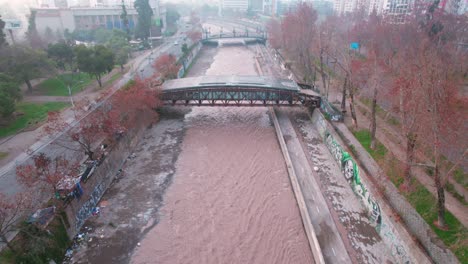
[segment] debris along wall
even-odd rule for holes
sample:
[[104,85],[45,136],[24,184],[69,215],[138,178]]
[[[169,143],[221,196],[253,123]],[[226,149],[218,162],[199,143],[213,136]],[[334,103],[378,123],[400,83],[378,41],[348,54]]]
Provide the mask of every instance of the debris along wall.
[[144,122],[145,118],[142,118],[133,129],[128,131],[126,135],[117,141],[110,151],[103,163],[97,167],[94,173],[85,184],[82,184],[83,194],[80,198],[75,198],[66,206],[65,210],[69,224],[67,227],[67,232],[70,238],[73,238],[79,231],[87,219],[87,218],[91,216],[102,196],[112,183],[117,173],[131,153],[143,134],[146,127]]
[[400,263],[430,263],[430,261],[419,249],[405,229],[398,224],[392,216],[392,210],[380,197],[375,195],[376,193],[375,188],[366,175],[359,171],[359,167],[349,153],[344,150],[339,138],[335,134],[333,129],[328,123],[323,115],[318,111],[313,111],[312,120],[322,139],[340,167],[343,173],[343,177],[345,177],[354,192],[360,199],[363,204],[368,210],[368,216],[371,223],[372,223],[384,242],[391,251],[394,258]]

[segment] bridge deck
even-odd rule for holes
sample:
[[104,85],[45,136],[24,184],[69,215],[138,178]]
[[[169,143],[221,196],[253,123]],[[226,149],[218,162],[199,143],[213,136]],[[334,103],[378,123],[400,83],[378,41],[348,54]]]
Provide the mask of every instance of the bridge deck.
[[163,91],[185,89],[207,87],[238,87],[263,88],[283,90],[299,92],[301,88],[293,81],[285,79],[279,79],[269,76],[244,76],[228,75],[226,76],[201,76],[169,80],[164,83],[162,87]]
[[255,106],[264,105],[281,105],[298,106],[303,105],[316,107],[320,106],[320,97],[315,94],[310,94],[311,90],[303,93],[298,84],[293,81],[286,79],[280,79],[269,76],[232,76],[203,76],[170,80],[165,82],[162,87],[162,98],[165,104],[200,105],[220,105],[224,106],[241,105]]

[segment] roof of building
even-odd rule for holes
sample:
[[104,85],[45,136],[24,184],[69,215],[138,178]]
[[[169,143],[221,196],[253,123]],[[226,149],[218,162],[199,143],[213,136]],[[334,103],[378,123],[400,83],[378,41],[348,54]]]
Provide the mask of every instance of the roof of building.
[[228,87],[244,87],[248,88],[250,87],[255,88],[262,87],[270,89],[275,89],[295,91],[299,92],[300,88],[294,81],[287,79],[281,79],[271,76],[253,76],[231,75],[222,75],[218,76],[203,76],[184,78],[165,81],[162,87],[165,90],[173,90],[193,88],[212,87],[217,87],[221,86]]

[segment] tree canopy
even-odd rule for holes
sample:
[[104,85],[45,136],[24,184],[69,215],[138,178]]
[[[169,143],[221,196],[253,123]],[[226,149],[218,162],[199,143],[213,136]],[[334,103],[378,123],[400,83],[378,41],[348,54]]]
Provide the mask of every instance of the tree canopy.
[[5,74],[0,73],[0,115],[3,117],[8,117],[14,112],[15,108],[15,104],[17,100],[21,99],[21,93],[17,82],[12,78]]
[[94,47],[89,48],[83,45],[78,45],[75,49],[77,64],[79,70],[87,73],[95,77],[98,82],[100,87],[102,87],[101,77],[105,73],[111,71],[114,65],[114,55],[111,50],[102,45],[98,45]]
[[125,4],[124,4],[123,0],[122,1],[122,12],[120,16],[120,18],[122,21],[123,26],[127,35],[127,40],[129,41],[131,40],[130,31],[128,16],[128,15]]
[[6,41],[6,37],[4,32],[3,31],[5,27],[5,23],[6,24],[1,18],[1,15],[0,18],[0,47],[1,47],[7,43]]
[[57,64],[57,66],[61,67],[64,70],[66,70],[66,66],[72,67],[73,60],[74,56],[72,47],[65,42],[64,41],[54,44],[49,44],[47,51],[49,58],[53,59]]
[[153,10],[152,10],[148,0],[136,0],[134,3],[134,7],[136,10],[138,14],[138,22],[135,33],[135,36],[142,39],[147,40],[150,35],[151,25],[151,18],[153,15]]
[[17,46],[4,48],[0,52],[0,71],[8,74],[13,77],[19,82],[24,82],[27,84],[29,92],[32,92],[32,86],[29,80],[49,75],[54,71],[53,65],[42,50],[34,50],[25,46],[15,45]]
[[178,13],[177,8],[175,5],[171,4],[167,4],[166,9],[166,20],[169,25],[173,25],[179,20],[180,16],[179,11]]
[[31,9],[31,13],[28,20],[28,28],[26,33],[26,37],[28,40],[31,47],[35,49],[40,48],[41,48],[43,44],[36,27],[36,22],[35,20],[37,11]]

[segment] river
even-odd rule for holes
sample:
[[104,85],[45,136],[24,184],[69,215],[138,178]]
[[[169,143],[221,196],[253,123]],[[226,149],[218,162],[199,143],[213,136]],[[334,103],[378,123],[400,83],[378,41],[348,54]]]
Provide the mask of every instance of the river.
[[[194,107],[184,118],[186,132],[182,142],[181,152],[176,162],[173,182],[166,192],[159,222],[143,238],[132,256],[131,263],[312,263],[313,259],[302,224],[298,208],[289,181],[285,164],[266,108],[232,107]],[[241,46],[230,46],[218,48],[204,48],[200,57],[193,66],[189,75],[257,75],[253,49]]]

